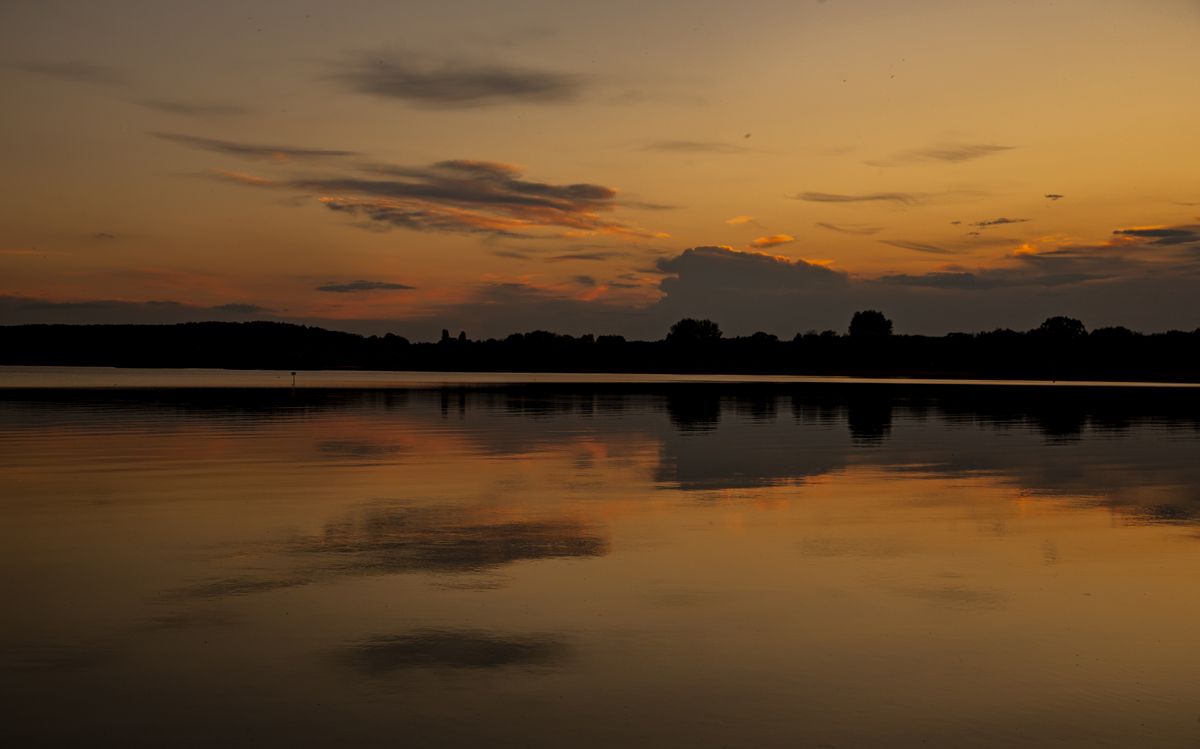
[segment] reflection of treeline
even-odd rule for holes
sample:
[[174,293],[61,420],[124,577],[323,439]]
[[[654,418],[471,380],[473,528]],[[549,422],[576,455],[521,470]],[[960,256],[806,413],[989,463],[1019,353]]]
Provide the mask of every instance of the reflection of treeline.
[[1121,327],[1086,330],[1080,321],[1053,317],[1037,329],[1023,332],[1004,329],[973,334],[955,333],[944,336],[894,335],[890,321],[877,311],[857,312],[847,333],[809,331],[787,340],[761,332],[749,336],[725,337],[712,321],[683,320],[673,326],[664,340],[630,342],[619,336],[567,336],[539,330],[502,339],[470,340],[464,332],[453,338],[446,330],[437,343],[414,343],[393,334],[370,337],[278,322],[221,323],[217,322],[170,325],[29,325],[0,327],[0,364],[147,367],[192,367],[294,369],[350,368],[440,371],[536,371],[914,375],[1045,379],[1200,380],[1200,330],[1143,335]]

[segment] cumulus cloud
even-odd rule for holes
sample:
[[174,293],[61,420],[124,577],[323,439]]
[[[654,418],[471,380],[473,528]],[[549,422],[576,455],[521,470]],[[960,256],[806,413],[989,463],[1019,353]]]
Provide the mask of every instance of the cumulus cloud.
[[395,283],[364,280],[357,280],[344,283],[330,283],[316,287],[317,291],[340,293],[362,292],[395,290],[410,290],[416,287]]
[[761,237],[754,240],[747,246],[748,249],[765,248],[787,243],[795,241],[794,237],[784,234],[765,237]]
[[659,270],[672,275],[662,280],[659,288],[669,295],[712,292],[716,290],[735,290],[762,292],[791,293],[811,291],[842,287],[847,283],[847,274],[801,259],[793,260],[783,257],[748,251],[738,251],[726,246],[701,246],[685,250],[678,256],[659,260],[656,265]]
[[746,148],[717,142],[708,142],[677,140],[657,141],[645,146],[642,150],[672,153],[684,153],[688,154],[703,153],[710,153],[727,154],[740,153],[750,150]]
[[354,151],[328,150],[270,145],[254,145],[172,133],[151,133],[156,137],[172,141],[193,148],[252,159],[288,162],[299,159],[357,156]]
[[515,103],[555,104],[575,100],[584,86],[583,77],[572,74],[517,68],[494,64],[481,64],[458,61],[423,61],[412,55],[361,55],[357,60],[343,65],[335,77],[352,90],[384,98],[400,100],[425,108],[458,108]]
[[126,83],[125,76],[113,67],[78,61],[62,61],[58,62],[24,63],[15,66],[26,72],[52,76],[68,80],[85,83],[114,85]]
[[883,227],[865,225],[863,224],[857,224],[838,226],[833,224],[821,222],[817,222],[816,226],[843,233],[858,235],[872,235],[882,230]]
[[883,167],[893,167],[917,164],[938,163],[959,163],[1012,150],[1014,147],[985,144],[948,144],[940,146],[910,150],[879,160],[865,161],[868,165]]

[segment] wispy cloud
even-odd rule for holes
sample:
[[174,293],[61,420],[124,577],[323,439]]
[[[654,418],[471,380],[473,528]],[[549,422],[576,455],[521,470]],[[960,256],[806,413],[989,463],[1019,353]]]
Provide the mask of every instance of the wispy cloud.
[[873,226],[858,224],[838,226],[833,224],[821,222],[817,222],[816,226],[843,233],[859,235],[872,235],[882,230],[883,227]]
[[221,116],[244,115],[250,113],[247,108],[233,105],[211,104],[200,104],[154,99],[141,99],[134,102],[141,106],[165,113],[190,116]]
[[908,150],[883,159],[866,161],[868,165],[883,167],[894,167],[918,164],[939,163],[959,163],[1005,152],[1013,149],[1013,147],[987,144],[948,144],[939,146]]
[[401,100],[424,108],[458,108],[515,103],[554,104],[568,102],[576,98],[584,86],[583,77],[574,74],[510,67],[497,64],[475,63],[451,60],[431,61],[404,54],[364,55],[341,66],[334,77],[354,91],[390,99]]
[[999,225],[1021,223],[1027,222],[1031,219],[1011,219],[1002,217],[994,220],[990,220],[980,221],[969,224],[969,226],[981,227],[981,228],[990,226]]
[[151,133],[156,137],[201,150],[260,160],[272,160],[285,163],[300,159],[312,159],[355,156],[358,152],[338,150],[330,150],[271,145],[253,145],[172,133]]
[[738,216],[725,221],[726,224],[737,226],[753,222],[758,217],[752,216]]
[[904,240],[880,240],[881,243],[904,249],[912,250],[925,253],[934,254],[957,254],[956,251],[943,248],[928,244]]
[[339,293],[344,293],[414,289],[415,287],[395,283],[365,280],[358,280],[344,283],[330,283],[316,287],[316,291]]
[[1044,197],[1053,201],[1054,201],[1062,198],[1066,196],[1059,194],[1045,194]]
[[957,200],[976,198],[986,196],[984,192],[972,189],[956,189],[935,193],[885,192],[846,195],[818,192],[805,192],[792,196],[785,196],[792,199],[809,202],[843,204],[879,202],[890,203],[896,206],[909,206],[940,202],[953,202]]
[[758,249],[770,247],[795,241],[794,237],[784,234],[758,238],[749,243],[747,249]]
[[1192,225],[1184,227],[1153,227],[1133,228],[1113,231],[1113,234],[1120,237],[1128,237],[1149,240],[1146,244],[1157,245],[1177,245],[1200,244],[1200,230]]
[[239,314],[258,314],[275,313],[277,310],[272,309],[253,304],[232,303],[210,307],[210,309]]
[[14,66],[26,72],[47,75],[77,82],[95,84],[118,85],[126,83],[126,77],[118,70],[109,66],[79,61],[61,61],[57,62],[23,63]]
[[685,153],[689,154],[704,153],[732,154],[746,152],[748,148],[723,143],[679,140],[669,140],[667,141],[656,141],[645,146],[641,150],[674,153]]

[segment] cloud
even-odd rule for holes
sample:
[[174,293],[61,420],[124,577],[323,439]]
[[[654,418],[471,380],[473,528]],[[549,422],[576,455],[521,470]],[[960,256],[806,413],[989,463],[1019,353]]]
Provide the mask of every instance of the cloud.
[[207,104],[196,104],[150,99],[136,100],[138,105],[166,113],[191,116],[219,116],[244,115],[248,113],[247,108],[231,105]]
[[883,227],[870,226],[861,224],[838,226],[829,223],[817,222],[816,226],[839,232],[858,235],[871,235],[881,231]]
[[125,83],[125,76],[112,67],[79,61],[64,61],[62,62],[30,63],[18,64],[16,67],[27,72],[47,75],[78,82],[96,84],[116,85]]
[[918,195],[910,193],[876,193],[857,195],[845,195],[815,192],[804,192],[792,197],[794,199],[809,202],[835,203],[874,202],[891,202],[906,205],[915,204],[918,200]]
[[573,279],[576,283],[587,286],[591,287],[596,285],[596,281],[593,277],[584,275],[574,276]]
[[1059,194],[1045,194],[1044,197],[1051,200],[1057,200],[1066,196]]
[[790,293],[845,286],[846,274],[801,259],[793,260],[783,257],[748,251],[738,251],[726,246],[701,246],[685,250],[674,258],[661,259],[656,263],[659,270],[673,275],[664,279],[659,286],[666,294],[707,293],[720,289],[733,289]]
[[254,304],[231,303],[231,304],[218,305],[208,308],[215,310],[238,314],[253,314],[274,313],[278,310],[271,309]]
[[922,243],[903,240],[880,240],[880,242],[886,244],[904,249],[933,254],[958,254],[954,251],[931,245]]
[[288,184],[295,189],[333,194],[348,193],[367,197],[321,197],[329,209],[360,215],[391,226],[422,231],[486,232],[505,236],[526,236],[520,232],[536,228],[559,227],[575,230],[558,235],[572,237],[596,234],[662,238],[667,235],[634,228],[617,221],[603,219],[597,214],[616,210],[617,189],[586,183],[558,185],[521,179],[523,167],[496,162],[451,159],[421,169],[386,165],[373,167],[371,172],[391,179],[346,178],[295,180]]
[[935,163],[959,163],[1012,150],[1014,147],[985,144],[949,144],[943,146],[909,150],[885,159],[863,162],[869,165],[883,167],[894,167],[914,164]]
[[358,154],[352,151],[327,150],[282,146],[245,144],[173,133],[151,133],[156,137],[172,141],[193,148],[252,159],[288,162],[299,159],[306,159],[353,156]]
[[1180,245],[1200,243],[1200,227],[1194,226],[1173,227],[1175,228],[1159,227],[1134,228],[1113,231],[1113,235],[1151,240],[1146,244],[1157,245]]
[[747,148],[716,142],[707,142],[676,140],[669,141],[656,141],[645,146],[642,150],[671,153],[712,153],[729,154],[747,152]]
[[747,246],[748,249],[761,248],[766,248],[795,241],[794,237],[784,234],[765,237],[761,237],[754,240]]
[[245,173],[228,171],[215,169],[205,169],[201,176],[227,181],[237,182],[249,185],[263,187],[280,187],[282,183],[275,180],[257,177]]
[[888,192],[847,195],[818,192],[805,192],[792,196],[785,196],[791,199],[809,202],[831,203],[889,202],[897,206],[908,206],[945,201],[956,198],[973,198],[982,197],[987,194],[977,190],[965,189],[958,189],[935,193]]
[[969,224],[969,226],[984,227],[997,225],[1021,223],[1031,221],[1028,219],[1010,219],[1001,217],[997,219],[988,221],[980,221]]
[[584,86],[583,77],[572,74],[516,68],[493,64],[475,64],[457,61],[425,63],[410,55],[364,56],[358,60],[345,65],[335,77],[352,90],[384,98],[402,100],[423,108],[459,108],[516,103],[553,104],[569,102],[576,98]]
[[101,232],[94,235],[94,239],[104,240],[115,239],[114,235],[109,233]]
[[580,261],[603,261],[616,256],[623,256],[628,253],[606,252],[598,253],[570,253],[546,258],[545,262]]
[[410,290],[416,287],[395,283],[364,280],[357,280],[345,283],[330,283],[315,288],[318,291],[340,293],[379,291],[392,290]]
[[725,223],[736,226],[752,222],[759,217],[749,216],[739,216],[725,221]]

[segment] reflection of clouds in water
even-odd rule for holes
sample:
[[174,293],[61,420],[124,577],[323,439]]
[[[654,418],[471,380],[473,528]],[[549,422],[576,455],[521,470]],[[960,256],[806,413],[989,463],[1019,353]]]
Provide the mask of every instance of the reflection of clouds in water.
[[378,674],[405,669],[421,668],[432,669],[493,669],[505,667],[546,667],[560,665],[571,656],[571,647],[561,637],[550,635],[495,634],[490,632],[450,629],[421,629],[401,635],[370,637],[340,650],[336,654],[339,660],[366,674]]
[[335,456],[358,457],[366,458],[391,456],[406,450],[404,446],[392,444],[378,443],[360,440],[339,440],[335,441],[325,441],[318,443],[318,449],[323,453]]
[[809,538],[801,541],[798,548],[803,556],[830,558],[835,557],[854,557],[881,558],[902,556],[903,551],[900,545],[894,542],[875,539],[845,539]]
[[97,648],[74,645],[52,644],[16,646],[7,647],[0,658],[0,670],[14,672],[69,672],[86,670],[110,662],[116,656],[110,651]]
[[906,595],[935,604],[940,607],[952,609],[994,609],[1003,607],[1007,604],[1008,596],[1003,590],[992,588],[978,588],[962,585],[949,585],[936,587],[910,589],[903,591]]
[[449,586],[482,589],[501,587],[507,578],[481,575],[495,569],[523,561],[559,558],[582,558],[602,556],[610,552],[610,543],[590,525],[573,517],[491,521],[473,509],[404,508],[375,506],[326,525],[322,533],[264,547],[281,558],[298,562],[285,569],[255,575],[245,574],[198,582],[166,593],[165,598],[217,598],[255,594],[316,583],[335,576],[360,575],[384,575],[419,572],[474,575]]

